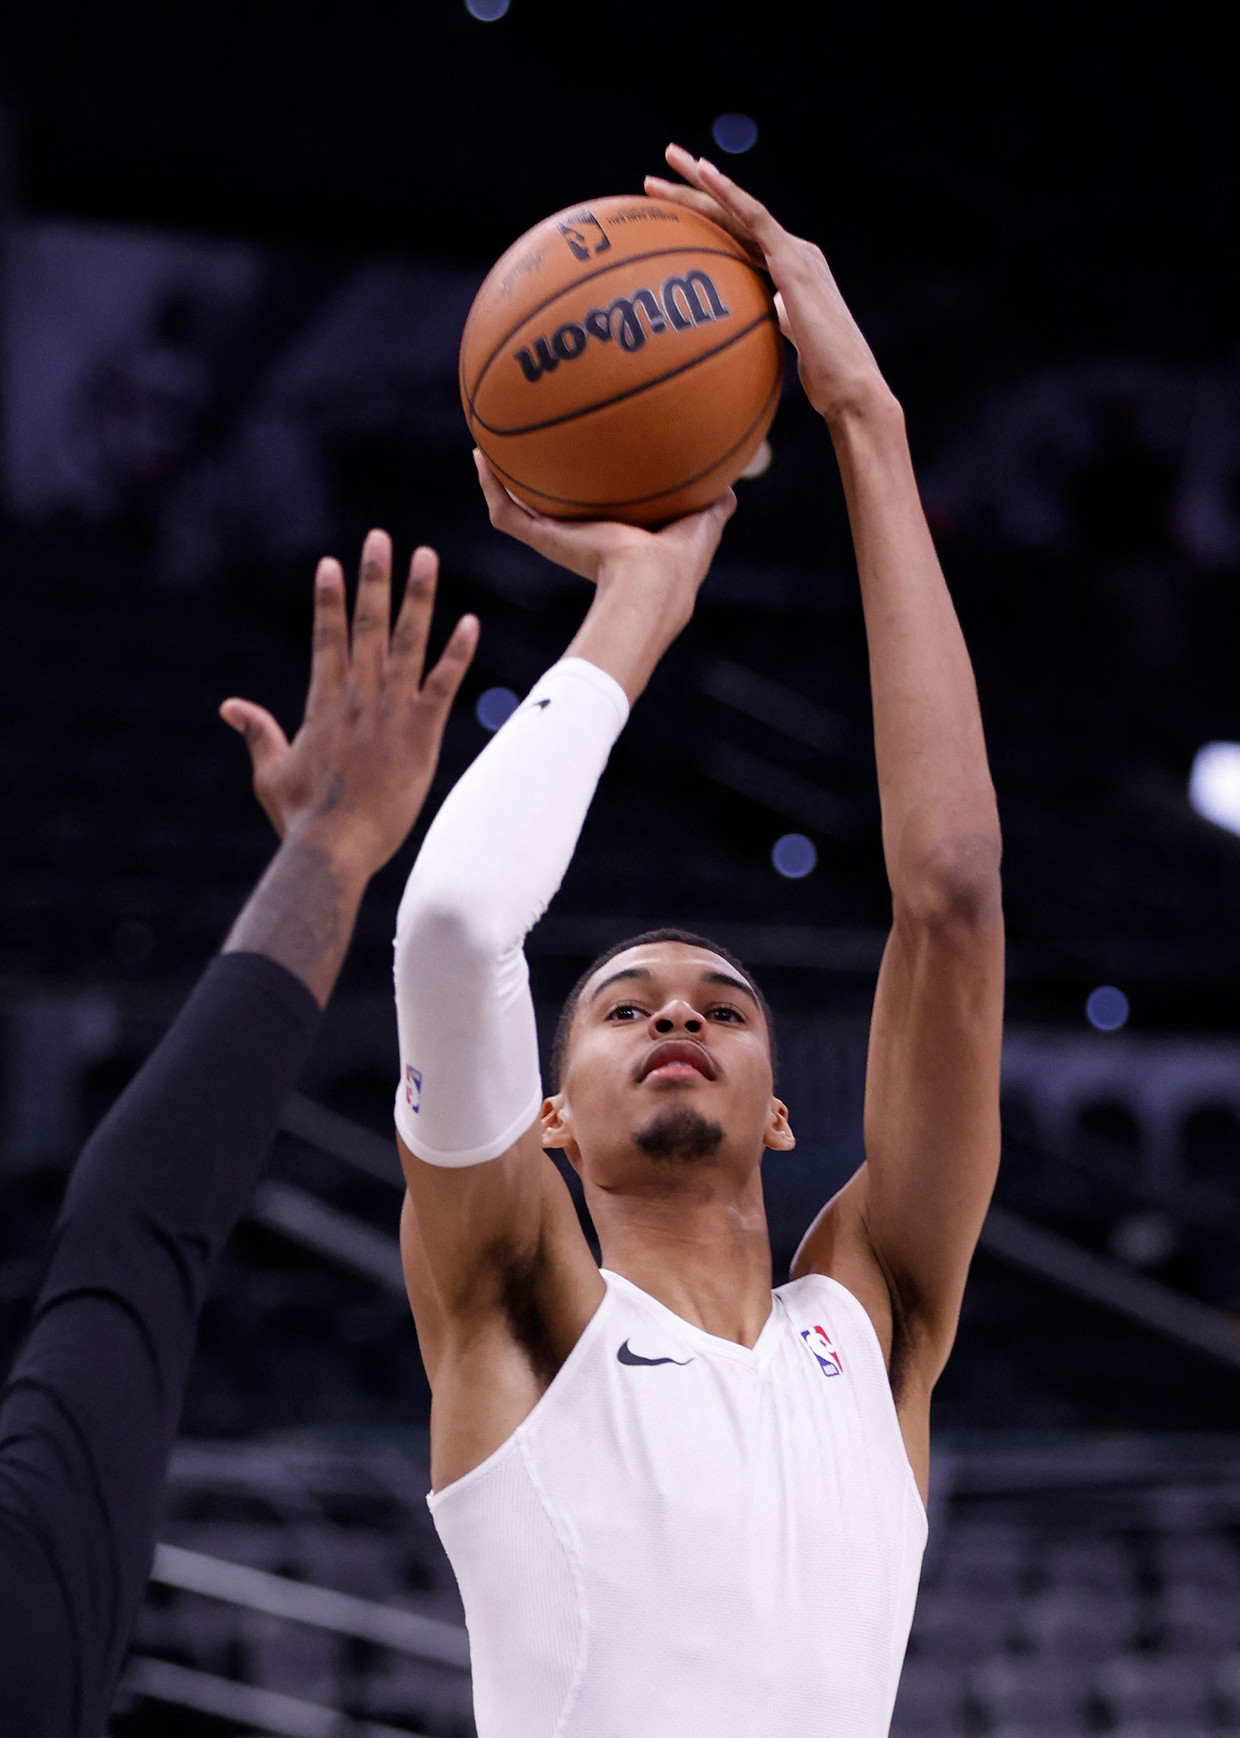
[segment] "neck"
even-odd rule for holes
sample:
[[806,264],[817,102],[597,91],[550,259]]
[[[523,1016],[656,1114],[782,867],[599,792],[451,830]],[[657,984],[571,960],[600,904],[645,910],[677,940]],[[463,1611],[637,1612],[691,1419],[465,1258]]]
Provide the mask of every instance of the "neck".
[[741,1185],[717,1175],[684,1190],[636,1194],[587,1187],[588,1204],[599,1238],[604,1266],[630,1280],[678,1315],[712,1335],[752,1347],[761,1332],[771,1310],[771,1253],[759,1171]]

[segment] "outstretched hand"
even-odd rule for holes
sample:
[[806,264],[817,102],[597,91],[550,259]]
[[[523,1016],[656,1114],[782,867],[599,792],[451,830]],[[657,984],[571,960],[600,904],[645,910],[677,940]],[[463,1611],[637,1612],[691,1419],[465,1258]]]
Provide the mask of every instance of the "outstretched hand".
[[684,206],[713,220],[735,237],[773,279],[781,330],[797,349],[799,377],[811,403],[828,421],[855,404],[890,396],[873,355],[840,292],[820,247],[787,232],[761,203],[704,158],[696,158],[679,146],[669,145],[665,158],[687,185],[655,176],[645,177],[647,194]]
[[251,701],[230,697],[220,708],[221,716],[245,738],[252,762],[254,791],[280,837],[309,836],[345,854],[366,879],[397,851],[415,822],[434,775],[447,716],[478,641],[478,619],[467,615],[458,622],[438,663],[422,677],[438,574],[438,556],[428,547],[415,550],[395,628],[390,633],[392,549],[387,533],[372,530],[364,543],[351,634],[346,612],[344,574],[338,561],[324,558],[316,573],[311,676],[303,721],[291,744],[271,712]]

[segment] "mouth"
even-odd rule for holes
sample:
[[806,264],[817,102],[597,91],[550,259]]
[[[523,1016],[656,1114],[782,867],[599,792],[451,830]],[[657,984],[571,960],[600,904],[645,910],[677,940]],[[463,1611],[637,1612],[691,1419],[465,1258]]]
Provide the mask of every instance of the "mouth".
[[691,1040],[678,1039],[662,1041],[654,1046],[643,1061],[637,1078],[640,1083],[649,1080],[671,1081],[701,1077],[713,1081],[717,1076],[717,1069],[708,1051],[701,1045]]

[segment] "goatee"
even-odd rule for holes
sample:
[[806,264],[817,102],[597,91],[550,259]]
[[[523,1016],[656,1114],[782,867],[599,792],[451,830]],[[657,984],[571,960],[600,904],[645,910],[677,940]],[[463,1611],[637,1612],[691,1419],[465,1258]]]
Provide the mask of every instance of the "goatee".
[[692,1162],[712,1157],[724,1142],[724,1130],[720,1125],[706,1119],[700,1112],[686,1105],[681,1105],[656,1113],[645,1126],[634,1133],[633,1142],[647,1157],[657,1161],[667,1160]]

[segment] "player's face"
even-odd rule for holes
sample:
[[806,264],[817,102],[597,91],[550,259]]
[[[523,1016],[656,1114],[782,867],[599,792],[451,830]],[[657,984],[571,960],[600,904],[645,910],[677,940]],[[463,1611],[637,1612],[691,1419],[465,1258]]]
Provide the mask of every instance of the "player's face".
[[690,1163],[726,1166],[747,1176],[756,1167],[765,1146],[787,1147],[793,1144],[783,1105],[773,1097],[769,1035],[760,1004],[734,968],[711,951],[684,943],[666,942],[635,947],[602,965],[580,995],[559,1093],[549,1102],[544,1122],[545,1143],[562,1147],[585,1174],[605,1187],[657,1167],[661,1175]]

